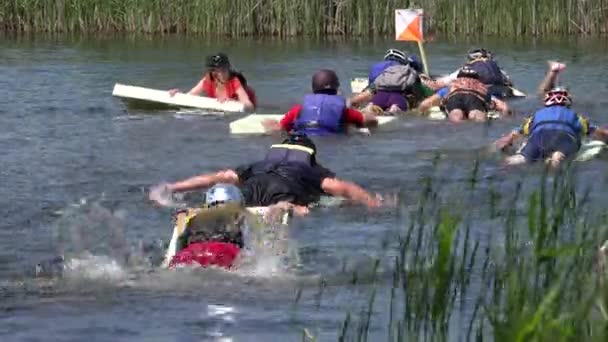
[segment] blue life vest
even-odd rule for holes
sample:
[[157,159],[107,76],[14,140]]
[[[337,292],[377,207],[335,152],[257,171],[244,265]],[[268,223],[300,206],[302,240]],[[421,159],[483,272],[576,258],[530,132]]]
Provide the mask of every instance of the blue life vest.
[[304,146],[287,144],[276,144],[272,145],[270,150],[267,154],[264,161],[273,164],[296,163],[301,163],[310,166],[312,165],[312,157],[314,153],[314,150],[310,148]]
[[389,67],[396,65],[401,65],[399,62],[390,60],[389,61],[385,61],[374,64],[371,68],[368,77],[368,83],[371,85],[381,73]]
[[337,95],[315,94],[309,94],[304,97],[302,108],[296,119],[294,126],[295,131],[299,133],[304,133],[308,135],[325,135],[345,132],[344,115],[346,108],[346,101],[344,97]]
[[479,78],[481,82],[487,85],[504,85],[504,78],[502,73],[497,63],[493,60],[483,58],[485,59],[478,59],[467,63],[467,65],[473,69],[479,74]]
[[546,107],[537,111],[523,126],[523,134],[533,134],[542,130],[558,130],[566,132],[579,140],[582,134],[587,134],[588,130],[588,125],[587,121],[579,116],[572,110],[567,107],[559,105],[553,105],[555,106]]

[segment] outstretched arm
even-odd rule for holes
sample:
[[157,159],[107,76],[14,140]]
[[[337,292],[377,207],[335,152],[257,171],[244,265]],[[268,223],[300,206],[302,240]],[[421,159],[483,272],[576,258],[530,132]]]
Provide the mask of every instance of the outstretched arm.
[[376,195],[373,195],[358,185],[351,182],[341,180],[337,178],[326,178],[321,182],[321,187],[324,192],[333,196],[340,196],[345,198],[368,206],[369,207],[376,207],[380,206],[382,201],[380,196]]
[[520,135],[517,131],[511,131],[510,133],[506,135],[495,141],[495,145],[497,149],[502,150],[506,147],[511,145],[516,138]]
[[546,93],[550,90],[556,86],[556,82],[560,72],[565,69],[565,65],[557,62],[549,61],[549,69],[546,74],[545,77],[538,87],[538,95],[542,97]]
[[351,107],[356,107],[364,103],[370,102],[373,96],[372,91],[367,88],[360,93],[350,98],[349,103]]
[[430,109],[432,107],[439,105],[441,102],[441,97],[440,95],[436,93],[422,101],[416,109],[422,113],[423,113]]
[[171,192],[180,192],[193,190],[207,187],[212,186],[218,183],[227,183],[234,184],[238,183],[239,179],[237,173],[233,170],[229,169],[227,170],[223,170],[216,173],[206,174],[201,175],[190,178],[185,180],[170,184],[168,186]]
[[603,127],[598,127],[596,128],[595,128],[592,134],[593,138],[600,140],[606,143],[608,143],[608,129]]

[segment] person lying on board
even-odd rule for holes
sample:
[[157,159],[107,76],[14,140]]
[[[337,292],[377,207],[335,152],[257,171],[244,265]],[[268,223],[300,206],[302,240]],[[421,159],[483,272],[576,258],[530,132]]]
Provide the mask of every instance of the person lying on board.
[[[256,106],[256,98],[254,90],[248,86],[245,78],[242,73],[233,70],[228,58],[226,54],[220,52],[214,55],[211,55],[206,58],[206,64],[207,70],[203,77],[187,94],[192,95],[198,95],[203,94],[208,97],[215,98],[221,102],[229,100],[236,100],[244,105],[245,110],[250,111],[254,110]],[[169,92],[172,97],[181,90],[172,88]]]
[[312,76],[312,94],[306,95],[301,104],[296,105],[289,110],[280,121],[270,119],[264,120],[262,124],[267,132],[282,130],[289,132],[293,131],[310,135],[317,135],[346,134],[349,126],[353,125],[359,128],[366,127],[375,127],[378,123],[374,114],[366,114],[354,109],[348,108],[344,97],[337,94],[340,86],[338,77],[333,70],[321,69]]
[[468,119],[482,122],[487,120],[489,110],[497,110],[503,114],[510,115],[510,110],[505,102],[490,96],[488,92],[488,87],[479,80],[479,76],[475,70],[469,67],[465,66],[460,71],[457,78],[452,82],[449,87],[443,88],[432,96],[424,100],[417,109],[423,113],[434,106],[443,105],[448,115],[448,119],[453,122],[460,122]]
[[354,183],[339,179],[333,172],[325,168],[316,161],[317,150],[315,145],[306,135],[298,134],[292,134],[280,144],[272,145],[263,160],[231,169],[223,170],[215,173],[205,174],[171,184],[162,184],[154,187],[150,192],[150,199],[157,202],[167,193],[181,192],[204,188],[220,183],[236,184],[243,193],[246,205],[255,207],[268,206],[282,202],[287,202],[294,205],[294,210],[306,210],[307,206],[318,201],[322,195],[337,196],[371,207],[378,207],[386,203],[380,195],[373,195]]
[[582,136],[593,135],[596,140],[608,141],[608,130],[593,125],[583,116],[578,114],[570,108],[572,104],[572,100],[568,90],[562,87],[557,87],[546,92],[543,100],[544,106],[527,119],[522,126],[515,129],[495,142],[496,147],[501,150],[512,144],[516,138],[523,135],[528,137],[527,143],[519,153],[506,158],[506,164],[514,165],[544,160],[553,167],[558,167],[562,161],[572,158],[576,155],[581,146]]
[[[246,213],[244,196],[236,185],[219,183],[210,188],[205,195],[205,206],[200,208],[191,208],[177,212],[175,216],[175,224],[181,233],[178,238],[174,255],[170,257],[168,267],[172,268],[189,265],[199,265],[203,267],[214,266],[230,269],[234,267],[245,245],[244,236],[247,232],[247,217],[251,214]],[[266,213],[284,213],[292,207],[287,202],[280,202],[269,207]],[[300,215],[307,213],[307,212],[294,212]]]
[[383,113],[396,113],[406,111],[412,106],[414,106],[423,98],[432,94],[432,90],[425,86],[425,82],[431,82],[429,77],[420,78],[423,68],[422,64],[415,55],[408,56],[402,51],[395,49],[390,49],[385,54],[384,61],[374,64],[370,71],[368,79],[368,86],[359,94],[357,94],[350,99],[351,106],[358,106],[368,102],[367,107],[362,111],[366,112]]
[[[469,50],[467,57],[467,62],[463,65],[470,67],[478,73],[480,81],[488,87],[488,91],[490,95],[499,98],[503,98],[512,96],[512,92],[509,87],[513,85],[509,77],[499,66],[492,53],[484,48],[473,48]],[[460,69],[449,75],[439,79],[438,81],[444,84],[448,85],[457,78]]]

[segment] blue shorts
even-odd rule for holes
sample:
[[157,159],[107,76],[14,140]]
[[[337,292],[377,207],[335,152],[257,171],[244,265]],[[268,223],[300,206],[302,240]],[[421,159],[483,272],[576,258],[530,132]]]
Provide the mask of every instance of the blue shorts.
[[567,132],[559,130],[550,130],[546,129],[535,132],[530,136],[526,144],[520,153],[525,157],[528,162],[532,162],[549,158],[553,153],[558,151],[564,154],[568,158],[574,157],[580,148],[580,140],[571,134]]

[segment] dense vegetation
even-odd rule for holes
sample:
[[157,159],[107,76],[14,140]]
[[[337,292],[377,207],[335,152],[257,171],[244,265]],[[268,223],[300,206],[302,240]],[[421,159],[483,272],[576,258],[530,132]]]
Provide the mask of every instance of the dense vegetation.
[[[340,341],[365,341],[371,336],[370,327],[378,325],[385,327],[384,335],[393,341],[608,341],[608,289],[606,268],[607,254],[599,253],[599,248],[608,236],[608,217],[601,206],[593,205],[592,187],[582,189],[571,169],[562,173],[544,173],[534,187],[515,186],[508,192],[500,182],[478,183],[477,167],[459,194],[446,194],[445,185],[435,184],[430,176],[423,181],[425,185],[417,204],[406,209],[405,226],[397,238],[399,251],[390,269],[381,270],[380,258],[375,262],[377,270],[371,284],[355,284],[369,288],[369,301],[347,313],[339,333]],[[387,281],[393,284],[387,300],[379,301],[379,291]],[[305,340],[316,340],[307,329]],[[354,274],[353,283],[362,276]],[[388,271],[392,276],[382,276]]]
[[426,28],[431,31],[460,34],[542,35],[547,34],[597,34],[606,32],[608,21],[605,14],[608,9],[608,0],[512,0],[432,0],[420,1],[398,0],[119,0],[5,0],[0,2],[0,27],[7,32],[120,32],[214,34],[237,36],[247,35],[310,36],[338,35],[349,36],[392,35],[394,28],[394,9],[423,6],[426,12]]

